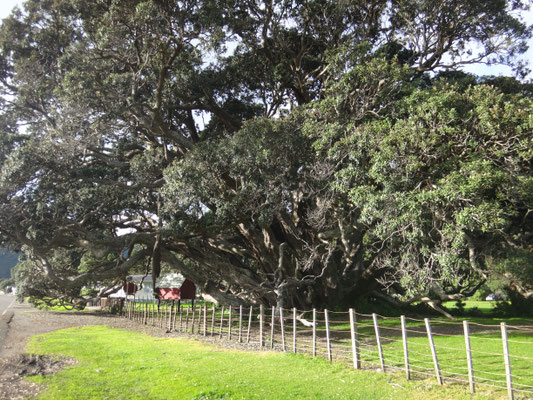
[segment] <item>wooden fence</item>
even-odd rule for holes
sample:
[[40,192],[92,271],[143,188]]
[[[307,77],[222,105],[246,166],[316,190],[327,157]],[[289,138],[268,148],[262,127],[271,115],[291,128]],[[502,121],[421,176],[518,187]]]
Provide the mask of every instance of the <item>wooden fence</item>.
[[459,382],[469,386],[470,392],[475,393],[477,386],[486,386],[506,391],[509,399],[533,397],[533,325],[490,325],[466,321],[458,322],[400,317],[387,317],[375,314],[359,313],[352,309],[344,312],[271,308],[267,309],[262,306],[236,307],[218,307],[212,304],[183,304],[179,307],[171,301],[158,305],[150,301],[126,301],[122,312],[123,316],[139,323],[158,327],[166,330],[234,341],[270,350],[308,354],[314,357],[323,357],[330,361],[345,363],[356,369],[376,369],[382,372],[402,371],[407,379],[433,376],[439,385],[449,382]]

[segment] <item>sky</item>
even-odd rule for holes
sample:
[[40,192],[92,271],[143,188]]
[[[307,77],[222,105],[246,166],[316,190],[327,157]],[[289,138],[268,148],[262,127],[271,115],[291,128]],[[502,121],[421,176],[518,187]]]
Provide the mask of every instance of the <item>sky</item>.
[[[464,66],[463,70],[479,75],[505,75],[512,76],[511,68],[504,65],[497,65],[487,66],[483,64],[476,64],[472,65]],[[24,0],[0,0],[0,19],[7,17],[13,8],[18,5],[21,6]],[[529,68],[533,70],[533,39],[531,39],[528,52],[520,58],[528,60],[530,64]],[[523,15],[524,21],[530,25],[533,24],[533,9],[521,14]],[[533,72],[528,75],[527,79],[533,79]]]
[[0,19],[2,19],[8,16],[11,10],[17,5],[20,5],[24,2],[20,0],[2,0],[0,4]]

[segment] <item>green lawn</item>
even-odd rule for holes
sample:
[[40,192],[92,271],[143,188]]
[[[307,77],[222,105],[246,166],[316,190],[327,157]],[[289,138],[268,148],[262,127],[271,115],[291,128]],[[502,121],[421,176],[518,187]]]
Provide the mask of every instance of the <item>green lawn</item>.
[[[406,381],[400,376],[348,369],[339,364],[330,364],[321,359],[313,359],[307,356],[266,352],[230,351],[188,339],[160,339],[137,333],[100,326],[62,330],[44,335],[34,337],[27,350],[34,353],[62,355],[76,358],[79,363],[52,376],[28,378],[33,381],[48,386],[39,399],[219,399],[422,399],[472,399],[463,386],[455,385],[438,387],[429,381]],[[484,391],[474,399],[491,399],[498,398],[494,392]]]
[[[470,323],[470,340],[475,380],[478,384],[495,385],[505,389],[506,383],[504,359],[500,323],[502,319],[492,318],[466,318]],[[468,381],[468,373],[466,357],[466,349],[462,319],[451,320],[444,318],[432,318],[431,323],[436,351],[441,371],[448,383],[453,378]],[[524,390],[532,391],[533,386],[533,371],[530,367],[533,362],[533,326],[531,318],[507,318],[509,347],[514,386],[517,391]],[[411,370],[429,375],[434,375],[434,366],[424,321],[407,318],[407,333]],[[400,322],[399,318],[379,318],[379,327],[386,367],[404,368],[404,357]],[[357,327],[361,344],[361,359],[363,363],[379,366],[380,362],[376,345],[374,325],[370,317],[359,317]],[[344,315],[331,325],[334,331],[333,352],[345,357],[350,363],[352,354],[345,351],[351,349],[349,324],[341,321],[348,319]],[[321,347],[324,354],[324,334],[321,329]],[[517,329],[520,325],[524,329]]]
[[[503,394],[506,386],[505,368],[500,326],[501,319],[487,317],[459,317],[452,321],[443,317],[431,319],[434,339],[442,376],[447,384],[456,380],[468,382],[468,374],[465,343],[462,321],[463,318],[470,321],[471,344],[474,372],[477,390],[493,386],[498,386]],[[514,388],[518,395],[530,392],[533,387],[533,370],[529,367],[533,361],[533,329],[532,320],[527,318],[507,319]],[[423,320],[407,318],[408,342],[412,372],[418,377],[426,377],[435,381],[433,361]],[[386,367],[395,371],[403,368],[404,360],[399,317],[378,317],[379,321]],[[352,363],[349,320],[347,312],[331,312],[330,319],[333,358],[346,364]],[[371,316],[367,314],[358,314],[357,321],[363,367],[379,368],[380,364],[379,356],[377,351],[374,328]],[[311,352],[311,329],[298,324],[297,350]],[[321,311],[318,316],[318,354],[322,357],[327,357],[325,336],[324,316]],[[288,351],[292,351],[292,313],[286,309],[285,333]],[[270,348],[270,309],[265,314],[265,346]],[[257,340],[259,322],[255,314],[253,319],[252,340]],[[280,340],[279,317],[275,325],[275,343],[279,350]],[[216,313],[215,336],[219,334],[220,309]],[[227,336],[228,311],[226,309],[222,335]],[[232,330],[236,336],[238,329],[238,322],[234,310]],[[208,331],[212,314],[208,314]],[[474,301],[466,306],[479,306]],[[244,318],[244,331],[246,331],[247,318]],[[188,326],[189,332],[192,319],[191,313]],[[311,313],[307,313],[306,318],[311,319]],[[523,329],[516,328],[524,325]]]
[[[468,313],[469,310],[476,309],[485,314],[491,314],[498,303],[497,301],[486,301],[464,300],[465,305],[464,310]],[[452,315],[454,312],[454,308],[456,308],[456,301],[443,302],[442,305],[452,311]]]

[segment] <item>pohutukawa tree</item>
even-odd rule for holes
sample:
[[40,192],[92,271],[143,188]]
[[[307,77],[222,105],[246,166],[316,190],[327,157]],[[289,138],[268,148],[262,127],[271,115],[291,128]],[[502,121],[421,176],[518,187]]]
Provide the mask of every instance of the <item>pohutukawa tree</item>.
[[485,80],[456,72],[463,64],[483,62],[513,65],[519,75],[526,70],[514,57],[524,52],[531,31],[515,15],[526,6],[520,1],[381,1],[246,1],[30,0],[1,24],[0,35],[1,138],[0,229],[3,244],[23,250],[27,258],[16,273],[22,296],[80,299],[82,288],[98,283],[112,286],[134,270],[159,274],[162,263],[196,282],[203,291],[226,303],[252,302],[297,308],[352,304],[358,297],[372,295],[398,304],[421,300],[432,303],[471,295],[491,274],[502,274],[524,295],[531,293],[533,214],[531,87],[513,79]]

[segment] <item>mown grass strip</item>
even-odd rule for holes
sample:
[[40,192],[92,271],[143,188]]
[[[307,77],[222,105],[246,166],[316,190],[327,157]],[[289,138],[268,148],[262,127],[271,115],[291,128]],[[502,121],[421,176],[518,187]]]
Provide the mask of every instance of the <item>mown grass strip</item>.
[[[62,355],[76,358],[80,363],[53,376],[31,377],[32,381],[46,385],[47,389],[40,395],[39,399],[221,399],[420,399],[426,400],[443,398],[472,399],[463,386],[452,386],[437,388],[426,381],[408,382],[402,378],[368,371],[355,371],[302,355],[256,352],[231,351],[187,339],[161,339],[133,332],[99,326],[63,330],[34,337],[27,349],[33,353]],[[495,399],[495,392],[486,392],[474,399]]]

